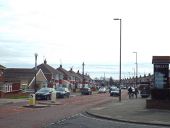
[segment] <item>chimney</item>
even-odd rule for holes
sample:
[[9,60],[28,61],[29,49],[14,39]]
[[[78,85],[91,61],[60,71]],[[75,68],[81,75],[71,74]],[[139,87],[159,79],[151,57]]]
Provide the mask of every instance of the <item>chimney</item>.
[[62,68],[62,65],[60,63],[60,68]]
[[44,61],[44,64],[47,64],[46,58]]

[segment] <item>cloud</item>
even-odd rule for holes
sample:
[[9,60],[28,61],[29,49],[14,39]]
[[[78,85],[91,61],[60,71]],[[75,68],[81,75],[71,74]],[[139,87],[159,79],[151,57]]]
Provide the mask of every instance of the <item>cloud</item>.
[[[16,61],[26,65],[34,60],[34,53],[38,53],[38,59],[39,63],[43,63],[43,55],[49,63],[54,64],[59,63],[60,58],[65,63],[72,63],[72,64],[85,62],[86,64],[109,65],[119,65],[119,33],[119,22],[113,20],[113,18],[122,18],[122,64],[125,65],[129,63],[130,71],[134,65],[135,56],[131,53],[135,51],[138,52],[138,59],[139,63],[144,63],[151,64],[152,55],[169,55],[170,53],[168,48],[170,39],[169,36],[170,24],[169,26],[170,18],[166,15],[169,15],[169,5],[168,0],[163,1],[159,0],[156,1],[152,0],[141,0],[137,1],[133,0],[129,1],[123,0],[124,1],[102,0],[87,0],[85,1],[75,0],[11,0],[0,0],[0,46],[2,49],[0,52],[2,62],[15,65]],[[102,71],[107,70],[108,67],[102,66]],[[142,70],[146,70],[144,65],[140,65],[143,67]],[[128,68],[125,70],[129,71]]]

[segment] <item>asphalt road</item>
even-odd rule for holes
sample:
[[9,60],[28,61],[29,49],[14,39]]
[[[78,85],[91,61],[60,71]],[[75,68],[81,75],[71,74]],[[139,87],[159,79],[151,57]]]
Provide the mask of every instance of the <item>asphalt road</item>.
[[68,117],[62,120],[60,120],[56,122],[55,122],[43,127],[44,128],[169,128],[167,127],[158,126],[148,125],[136,124],[120,122],[105,120],[100,119],[89,116],[85,114],[78,114],[74,115],[70,117]]
[[58,105],[53,105],[48,107],[42,108],[28,108],[22,107],[28,103],[26,102],[16,103],[0,106],[0,128],[42,128],[42,127],[57,121],[57,120],[61,120],[65,118],[82,112],[92,107],[94,107],[98,105],[103,104],[112,100],[118,100],[118,98],[116,97],[114,98],[109,96],[108,92],[107,94],[97,94],[81,96],[82,95],[64,99],[58,99],[56,100],[62,104]]

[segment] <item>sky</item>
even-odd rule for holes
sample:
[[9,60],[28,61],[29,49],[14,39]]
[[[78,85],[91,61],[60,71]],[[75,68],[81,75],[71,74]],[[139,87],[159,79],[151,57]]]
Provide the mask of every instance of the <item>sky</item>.
[[166,56],[170,55],[169,45],[170,39],[169,35],[170,31],[169,0],[0,0],[0,64],[8,68],[30,68],[34,67],[35,61],[35,53],[39,54],[37,62],[39,64],[43,63],[43,59],[47,59],[47,63],[55,68],[62,64],[64,68],[68,69],[72,66],[75,71],[79,70],[82,71],[82,63],[85,62],[85,72],[94,78],[104,76],[109,77],[111,76],[116,79],[119,78],[120,40],[120,22],[112,19],[117,18],[122,18],[122,53],[121,57],[122,77],[130,77],[134,75],[136,59],[136,54],[132,53],[137,51],[138,73],[140,75],[148,74],[153,72],[152,56]]

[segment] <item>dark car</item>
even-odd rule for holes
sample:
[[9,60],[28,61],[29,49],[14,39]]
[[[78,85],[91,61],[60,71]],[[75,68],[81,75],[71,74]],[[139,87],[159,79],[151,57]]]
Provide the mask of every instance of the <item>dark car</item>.
[[52,88],[44,87],[46,88],[42,88],[35,93],[35,96],[36,100],[50,100],[51,98],[51,94],[56,91],[54,90],[56,89]]
[[143,88],[140,92],[140,94],[142,98],[146,98],[149,97],[151,92],[150,93],[150,89],[146,88]]
[[90,87],[84,86],[86,87],[81,88],[81,94],[84,95],[92,95],[92,91]]
[[119,88],[115,87],[110,87],[110,91],[109,89],[110,96],[119,96]]
[[56,97],[58,98],[62,98],[66,97],[69,98],[70,96],[70,92],[68,88],[64,87],[60,87],[56,89]]

